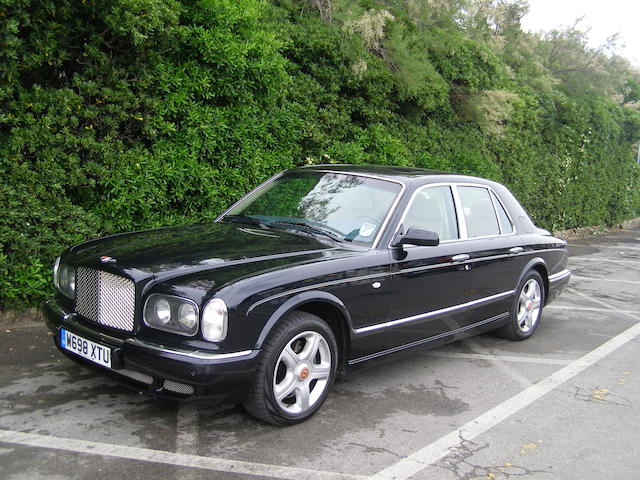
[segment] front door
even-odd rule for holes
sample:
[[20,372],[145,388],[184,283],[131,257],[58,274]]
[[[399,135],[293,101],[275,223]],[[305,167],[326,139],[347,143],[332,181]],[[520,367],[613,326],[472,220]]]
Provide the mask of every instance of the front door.
[[425,186],[415,193],[402,220],[400,228],[405,232],[411,227],[435,231],[439,236],[440,242],[439,246],[406,246],[402,248],[391,248],[391,290],[389,296],[389,310],[387,326],[387,343],[392,348],[419,342],[425,339],[448,335],[453,331],[461,329],[470,322],[469,312],[463,305],[473,299],[472,265],[469,261],[469,242],[461,238],[461,229],[458,222],[452,188],[448,185]]

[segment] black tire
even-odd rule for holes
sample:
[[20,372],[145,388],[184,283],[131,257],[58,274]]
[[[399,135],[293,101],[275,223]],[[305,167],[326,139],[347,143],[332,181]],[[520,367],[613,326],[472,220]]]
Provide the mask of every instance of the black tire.
[[[268,423],[279,426],[285,426],[303,422],[315,414],[326,398],[336,376],[337,356],[337,346],[334,334],[328,325],[320,318],[307,312],[293,311],[287,315],[269,336],[263,345],[261,358],[250,394],[244,404],[245,409],[254,416]],[[277,399],[274,391],[278,386],[282,386],[282,393],[286,392],[289,386],[294,386],[289,396]]]
[[531,270],[524,277],[516,289],[516,296],[510,314],[510,320],[509,324],[499,328],[495,331],[501,337],[516,341],[526,340],[534,334],[540,324],[545,300],[545,292],[543,279],[537,271]]

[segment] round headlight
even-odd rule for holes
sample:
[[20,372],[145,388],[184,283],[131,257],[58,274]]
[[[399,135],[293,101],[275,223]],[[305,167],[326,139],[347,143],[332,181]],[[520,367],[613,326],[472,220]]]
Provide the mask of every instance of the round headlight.
[[199,314],[198,307],[192,300],[167,294],[152,294],[148,298],[145,304],[143,315],[143,321],[149,327],[168,332],[188,336],[192,336],[196,334],[198,330],[198,322]]
[[155,316],[160,323],[166,324],[170,321],[171,317],[171,309],[170,305],[168,301],[162,298],[157,298],[155,302],[154,309]]
[[60,289],[59,280],[60,257],[58,256],[55,261],[53,267],[53,278],[54,286],[58,289]]
[[70,298],[73,298],[75,294],[75,269],[68,265],[62,264],[58,256],[54,265],[54,283],[56,288],[64,295]]
[[226,304],[220,298],[215,298],[206,305],[202,313],[202,333],[205,339],[212,341],[221,341],[226,337],[227,331],[227,325],[228,317]]
[[196,325],[197,321],[197,314],[196,310],[194,306],[188,303],[183,303],[178,310],[178,322],[185,328],[190,331],[193,330]]

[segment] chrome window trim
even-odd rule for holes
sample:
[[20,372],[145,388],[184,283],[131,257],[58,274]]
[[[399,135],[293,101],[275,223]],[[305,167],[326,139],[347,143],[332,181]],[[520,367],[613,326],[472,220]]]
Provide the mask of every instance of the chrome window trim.
[[492,202],[496,216],[498,220],[499,230],[500,228],[501,235],[509,235],[510,233],[504,233],[503,230],[499,215],[497,211],[496,200],[500,205],[507,216],[507,218],[511,226],[511,234],[515,231],[515,226],[509,214],[507,209],[497,195],[492,189],[490,193],[490,198]]
[[[398,233],[400,228],[403,224],[410,209],[415,199],[420,192],[429,188],[448,187],[451,193],[454,206],[454,211],[458,228],[458,238],[456,239],[445,240],[439,243],[444,243],[459,240],[461,237],[461,230],[460,221],[457,214],[457,207],[454,193],[450,183],[448,182],[441,182],[439,183],[434,183],[421,186],[414,191],[399,221],[395,231],[394,238]],[[393,243],[393,237],[391,241],[389,247]]]
[[[309,172],[328,173],[342,175],[363,177],[399,184],[401,188],[391,205],[387,214],[380,227],[375,239],[370,246],[364,244],[360,244],[370,249],[374,249],[378,247],[380,239],[384,232],[386,227],[406,189],[406,184],[402,181],[386,177],[356,172],[344,172],[327,169],[320,169],[310,168],[307,170],[303,170]],[[233,209],[242,202],[248,199],[260,190],[278,178],[288,172],[292,172],[295,170],[287,170],[272,177],[260,184],[233,204],[213,221],[218,222]]]
[[565,269],[555,274],[548,276],[548,280],[550,283],[554,283],[563,279],[571,275],[571,271],[569,269]]
[[[387,248],[392,248],[393,240],[398,234],[400,227],[403,223],[409,210],[417,194],[426,188],[448,186],[451,190],[453,196],[459,233],[459,238],[442,241],[440,244],[445,244],[463,241],[513,236],[517,234],[514,221],[504,203],[492,187],[487,185],[465,182],[440,182],[424,185],[417,188],[413,193],[397,225],[392,238]],[[493,200],[490,196],[497,222],[501,233],[497,235],[493,235],[474,237],[469,238],[462,204],[457,187],[458,186],[483,188],[494,194],[504,209],[513,228],[511,233],[502,233],[502,231]],[[418,246],[412,245],[407,245],[402,248],[419,248]]]
[[464,211],[461,199],[457,189],[452,183],[451,188],[454,199],[454,202],[456,210],[456,214],[459,227],[459,240],[464,240],[468,239],[468,232],[466,222],[464,215]]
[[357,334],[364,333],[383,328],[387,328],[439,315],[462,309],[473,307],[477,305],[494,301],[511,295],[515,293],[515,289],[472,301],[424,313],[377,324],[360,328],[353,330]]
[[[506,234],[501,233],[497,235],[489,235],[473,237],[469,237],[467,236],[466,240],[486,239],[489,238],[506,237],[516,235],[515,224],[508,210],[493,188],[490,186],[482,184],[478,184],[465,182],[466,183],[455,183],[453,184],[457,192],[457,187],[470,187],[483,188],[494,194],[497,199],[499,200],[505,211],[513,227],[513,232]],[[491,200],[498,225],[500,233],[502,231],[495,207],[493,204],[493,200]],[[466,230],[466,218],[464,218],[464,211],[462,211],[462,216],[465,223],[465,232]]]

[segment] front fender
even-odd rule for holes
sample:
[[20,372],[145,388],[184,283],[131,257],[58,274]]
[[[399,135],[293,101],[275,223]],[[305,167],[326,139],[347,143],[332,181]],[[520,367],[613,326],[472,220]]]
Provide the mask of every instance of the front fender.
[[274,311],[262,329],[255,345],[255,349],[260,349],[263,343],[273,329],[286,314],[291,311],[304,304],[315,302],[326,303],[339,310],[346,322],[349,331],[353,331],[350,315],[344,303],[337,297],[330,293],[322,291],[313,290],[300,293],[288,299]]

